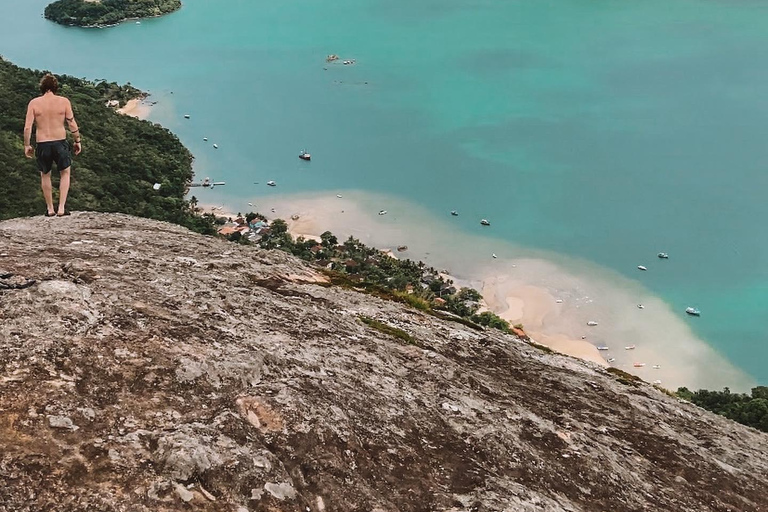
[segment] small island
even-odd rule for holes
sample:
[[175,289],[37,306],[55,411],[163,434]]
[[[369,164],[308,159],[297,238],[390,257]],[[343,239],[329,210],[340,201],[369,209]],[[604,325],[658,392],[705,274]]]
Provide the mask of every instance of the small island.
[[95,27],[113,25],[129,19],[155,17],[170,13],[181,8],[181,0],[56,0],[45,8],[44,14],[45,18],[64,25],[86,27]]

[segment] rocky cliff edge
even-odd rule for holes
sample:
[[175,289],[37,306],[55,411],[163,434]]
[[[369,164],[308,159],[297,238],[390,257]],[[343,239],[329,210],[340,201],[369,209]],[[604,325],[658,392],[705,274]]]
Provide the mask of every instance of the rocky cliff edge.
[[0,511],[430,511],[768,511],[768,436],[681,402],[654,388],[581,361],[543,351],[494,330],[481,331],[350,290],[329,286],[323,274],[290,256],[203,237],[173,225],[113,214],[77,213],[66,219],[27,218],[0,222]]

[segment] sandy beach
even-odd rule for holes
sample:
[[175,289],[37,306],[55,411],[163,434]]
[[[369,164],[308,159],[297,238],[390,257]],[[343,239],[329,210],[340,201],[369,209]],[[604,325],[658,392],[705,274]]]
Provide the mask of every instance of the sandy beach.
[[116,109],[116,112],[120,114],[126,115],[140,119],[146,119],[149,117],[152,107],[149,103],[146,102],[146,98],[135,98],[128,101],[124,107]]
[[557,299],[545,288],[522,283],[518,280],[507,282],[509,276],[493,276],[483,279],[481,290],[489,309],[508,321],[511,325],[522,324],[527,334],[535,341],[559,352],[607,366],[606,360],[592,343],[565,332],[557,332],[557,329],[550,329],[549,324],[558,314]]
[[[680,386],[715,389],[727,386],[744,391],[754,384],[753,380],[695,336],[686,323],[686,318],[637,282],[590,263],[547,253],[536,252],[486,236],[462,233],[459,240],[453,233],[450,217],[436,218],[415,205],[397,199],[364,192],[347,190],[301,195],[268,195],[243,198],[243,204],[205,205],[209,212],[214,205],[216,215],[234,216],[233,211],[258,211],[271,219],[284,218],[292,235],[315,236],[331,230],[341,241],[352,235],[368,245],[390,251],[398,257],[422,261],[453,276],[459,286],[472,286],[482,293],[489,308],[514,325],[520,323],[533,340],[559,352],[607,366],[613,366],[637,375],[649,382],[661,381],[662,386],[672,390]],[[407,245],[409,249],[400,253],[395,248]],[[388,210],[384,216],[377,213],[382,209]],[[598,346],[609,347],[600,352]]]

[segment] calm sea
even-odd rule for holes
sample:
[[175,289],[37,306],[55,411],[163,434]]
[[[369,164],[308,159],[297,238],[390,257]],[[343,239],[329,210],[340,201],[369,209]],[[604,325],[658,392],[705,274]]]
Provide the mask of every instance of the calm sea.
[[[195,155],[197,174],[228,182],[203,199],[243,205],[267,179],[279,179],[282,193],[362,188],[416,203],[438,216],[460,209],[453,237],[479,230],[478,218],[493,220],[487,235],[587,260],[637,279],[681,313],[688,304],[701,308],[703,317],[689,321],[696,334],[763,384],[768,384],[768,85],[768,3],[708,0],[589,1],[511,0],[349,0],[257,2],[250,0],[186,0],[182,10],[167,17],[105,29],[65,29],[40,17],[47,0],[0,0],[0,11],[6,13],[0,32],[0,54],[20,65],[91,78],[126,81],[151,92],[158,103],[151,118],[176,132]],[[313,162],[307,167],[295,157],[301,148],[312,150]],[[324,62],[331,52],[356,63]],[[663,264],[655,258],[660,250],[671,254]],[[650,270],[639,275],[636,265],[645,264]]]

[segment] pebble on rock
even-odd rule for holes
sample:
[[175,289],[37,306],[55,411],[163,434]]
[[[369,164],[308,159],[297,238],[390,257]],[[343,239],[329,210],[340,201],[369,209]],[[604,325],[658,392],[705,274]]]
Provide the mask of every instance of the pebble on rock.
[[190,502],[194,498],[194,494],[182,485],[177,483],[175,486],[176,493],[179,495],[180,499],[186,503]]
[[70,417],[57,415],[53,415],[48,417],[49,426],[53,428],[66,429],[73,431],[80,429],[73,422]]
[[264,489],[277,499],[282,501],[287,499],[289,500],[293,499],[297,496],[297,492],[291,484],[287,482],[275,483],[268,482],[264,485]]

